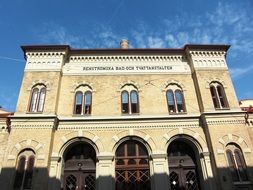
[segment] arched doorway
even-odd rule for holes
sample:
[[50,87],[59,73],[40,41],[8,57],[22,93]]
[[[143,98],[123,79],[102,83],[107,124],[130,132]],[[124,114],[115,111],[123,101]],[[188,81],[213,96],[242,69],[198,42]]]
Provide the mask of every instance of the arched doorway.
[[181,139],[177,139],[173,141],[172,141],[169,146],[167,151],[168,157],[169,173],[169,177],[171,190],[200,190],[199,180],[197,166],[196,158],[194,150],[189,144]]
[[85,142],[77,142],[75,143],[74,143],[68,147],[64,154],[64,190],[95,190],[96,178],[95,171],[96,173],[96,153],[93,147],[89,144]]
[[116,190],[151,190],[150,179],[149,158],[147,149],[146,148],[143,144],[135,140],[128,140],[119,145],[119,146],[116,151],[115,162],[115,166],[116,174],[115,179],[116,177]]

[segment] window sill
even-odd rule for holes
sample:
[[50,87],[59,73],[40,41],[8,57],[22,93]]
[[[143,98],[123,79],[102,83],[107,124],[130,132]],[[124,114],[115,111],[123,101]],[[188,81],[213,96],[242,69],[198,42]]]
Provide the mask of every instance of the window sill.
[[188,113],[186,112],[169,112],[169,115],[186,115]]
[[90,114],[74,114],[71,116],[76,117],[88,117],[92,115]]
[[26,114],[43,114],[43,112],[26,112]]
[[233,182],[233,183],[235,186],[244,185],[249,185],[253,184],[249,181],[241,181],[237,182]]
[[121,116],[137,116],[141,114],[139,113],[130,113],[132,114],[128,113],[122,113]]
[[215,110],[219,111],[226,110],[230,110],[230,108],[215,108]]

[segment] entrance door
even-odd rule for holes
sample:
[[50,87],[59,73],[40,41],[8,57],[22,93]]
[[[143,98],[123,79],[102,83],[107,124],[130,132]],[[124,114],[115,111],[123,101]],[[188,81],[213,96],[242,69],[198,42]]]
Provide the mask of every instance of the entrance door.
[[75,171],[71,172],[66,172],[65,175],[65,190],[95,190],[95,173],[88,173],[80,171]]
[[196,175],[196,173],[195,169],[190,169],[178,168],[174,168],[176,169],[171,168],[170,175],[169,175],[171,187],[171,190],[198,190],[198,183]]
[[64,190],[95,190],[96,178],[95,172],[96,170],[96,155],[95,151],[92,146],[88,144],[83,142],[79,142],[70,146],[68,150],[66,151],[64,161],[64,183],[63,181]]
[[199,190],[199,183],[197,171],[197,168],[194,151],[192,149],[187,143],[178,140],[171,143],[168,149],[168,159],[169,169],[170,175],[169,173],[170,184],[171,190]]

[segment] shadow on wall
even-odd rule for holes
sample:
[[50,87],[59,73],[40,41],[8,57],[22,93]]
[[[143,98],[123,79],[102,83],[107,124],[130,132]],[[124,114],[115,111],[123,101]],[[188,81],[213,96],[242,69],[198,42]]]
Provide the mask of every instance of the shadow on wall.
[[[27,187],[31,186],[32,188],[29,189],[40,190],[44,190],[48,189],[48,178],[49,180],[48,169],[46,168],[34,168],[33,172],[32,173],[32,178],[28,177],[29,174],[20,175],[20,172],[18,175],[15,168],[2,168],[0,178],[0,189],[7,190],[17,189],[21,189],[26,186]],[[50,179],[52,183],[60,183],[59,180],[54,179]],[[16,180],[15,179],[15,178],[20,178]],[[31,182],[30,178],[31,179],[33,180]],[[18,177],[16,176],[19,175]]]
[[[85,186],[84,190],[88,189],[93,190],[94,188],[89,187],[95,187],[100,190],[150,190],[167,190],[171,189],[175,190],[198,189],[206,190],[210,189],[225,190],[240,190],[249,190],[253,189],[252,181],[253,179],[253,167],[247,167],[247,178],[242,179],[241,175],[239,170],[239,174],[234,173],[234,176],[232,176],[231,169],[227,168],[218,168],[217,171],[218,176],[217,176],[216,180],[210,178],[203,181],[194,181],[194,179],[188,180],[182,176],[178,178],[172,178],[166,174],[155,174],[150,177],[150,185],[147,185],[149,182],[147,182],[148,178],[145,177],[141,178],[141,183],[135,182],[124,182],[123,178],[118,178],[118,180],[121,180],[121,184],[117,186],[115,184],[115,179],[111,176],[101,176],[95,180],[95,182],[88,178],[79,183]],[[36,168],[33,170],[32,185],[30,189],[39,190],[62,190],[67,188],[61,187],[61,183],[58,179],[54,178],[49,178],[48,169],[46,168]],[[1,172],[0,179],[0,186],[2,190],[23,189],[21,188],[14,188],[14,181],[16,173],[15,168],[3,168]],[[239,177],[239,181],[235,181],[233,182],[232,178],[236,179],[236,176]],[[73,188],[71,184],[69,189],[73,190],[77,190],[77,188]],[[82,171],[74,171],[77,173],[82,173]],[[24,185],[24,177],[21,183]],[[132,180],[131,176],[129,176],[129,180]],[[78,181],[76,181],[76,185],[78,185]]]

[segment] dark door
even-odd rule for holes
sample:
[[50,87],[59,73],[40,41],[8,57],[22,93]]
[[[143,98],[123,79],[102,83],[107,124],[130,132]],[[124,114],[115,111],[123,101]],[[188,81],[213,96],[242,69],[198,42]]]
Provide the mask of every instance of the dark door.
[[95,163],[96,157],[95,150],[88,144],[81,142],[80,142],[69,147],[69,151],[68,149],[65,156],[64,175],[64,190],[95,190],[96,178],[95,172],[96,170],[96,161]]
[[195,160],[195,156],[194,152],[190,146],[187,143],[179,141],[174,141],[176,142],[172,142],[168,149],[168,155],[169,173],[170,171],[169,177],[171,190],[197,190],[201,189],[199,187],[197,171],[197,166]]
[[171,168],[172,171],[170,171],[170,182],[171,190],[198,190],[198,183],[196,175],[196,173],[195,169],[173,168],[175,169]]
[[65,190],[95,190],[95,173],[89,173],[81,171],[74,171],[70,172],[66,172],[65,175]]

